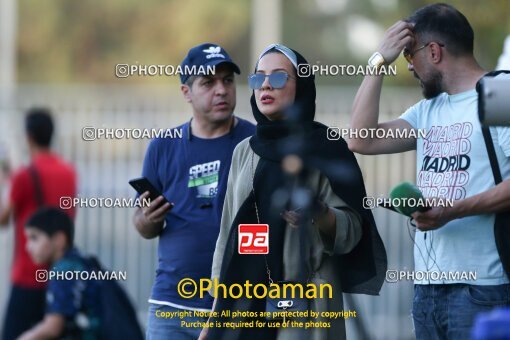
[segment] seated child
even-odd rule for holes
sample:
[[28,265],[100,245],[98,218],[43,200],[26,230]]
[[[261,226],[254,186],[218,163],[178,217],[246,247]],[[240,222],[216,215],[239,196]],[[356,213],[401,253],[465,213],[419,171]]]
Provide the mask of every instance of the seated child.
[[49,264],[51,269],[46,273],[37,273],[37,280],[48,280],[46,299],[46,311],[43,320],[25,333],[18,339],[24,340],[33,339],[99,339],[99,319],[100,303],[99,286],[97,280],[86,280],[80,279],[90,275],[80,275],[79,272],[91,272],[91,267],[73,245],[74,228],[72,220],[61,210],[57,208],[41,208],[28,219],[25,226],[26,244],[27,250],[35,263],[44,263]]

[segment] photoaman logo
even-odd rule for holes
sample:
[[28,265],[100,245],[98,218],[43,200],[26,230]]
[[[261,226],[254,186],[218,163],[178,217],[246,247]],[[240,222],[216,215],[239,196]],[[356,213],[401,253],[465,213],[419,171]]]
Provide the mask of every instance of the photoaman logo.
[[238,250],[239,254],[269,254],[269,224],[240,224],[238,227]]

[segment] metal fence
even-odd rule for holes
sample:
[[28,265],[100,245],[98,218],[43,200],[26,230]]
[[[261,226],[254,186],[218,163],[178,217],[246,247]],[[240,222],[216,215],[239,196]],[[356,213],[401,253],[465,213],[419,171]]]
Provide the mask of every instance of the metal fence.
[[[18,166],[29,161],[23,126],[24,111],[33,106],[46,106],[53,110],[57,126],[53,147],[57,152],[74,165],[78,173],[80,197],[133,197],[134,192],[127,183],[129,179],[140,176],[143,158],[148,141],[131,139],[86,141],[82,140],[82,129],[87,126],[114,128],[165,128],[175,126],[191,118],[190,106],[182,99],[177,86],[158,87],[54,86],[24,85],[17,88],[0,103],[0,141],[7,150],[13,163]],[[138,311],[141,322],[146,323],[148,299],[155,274],[157,240],[143,240],[136,232],[132,222],[133,209],[78,208],[76,224],[76,244],[84,253],[96,254],[108,269],[126,271],[128,278],[121,284],[126,288]],[[402,339],[413,338],[410,312],[412,301],[412,281],[384,285],[379,297],[353,296],[354,305],[345,307],[357,311],[357,317],[365,326],[371,337],[381,339]],[[415,153],[409,152],[405,154],[373,156],[357,156],[364,175],[368,195],[376,196],[387,194],[391,187],[404,180],[415,181]],[[412,269],[412,244],[404,218],[387,210],[375,209],[374,215],[387,250],[390,269]],[[348,127],[350,110],[356,89],[348,87],[318,87],[316,119],[330,126]],[[418,91],[399,88],[384,88],[381,106],[381,120],[395,119],[406,108],[419,99]],[[9,271],[13,249],[13,226],[0,232],[0,316],[3,320],[9,287]],[[253,121],[249,104],[249,91],[246,87],[238,86],[236,115]],[[362,338],[355,326],[355,320],[346,320],[349,338]]]

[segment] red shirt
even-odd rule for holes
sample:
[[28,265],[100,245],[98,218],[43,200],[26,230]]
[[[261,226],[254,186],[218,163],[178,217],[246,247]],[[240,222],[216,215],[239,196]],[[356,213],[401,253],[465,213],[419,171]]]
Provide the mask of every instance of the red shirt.
[[[26,249],[26,240],[24,232],[24,226],[27,219],[36,211],[38,207],[36,199],[34,182],[28,167],[23,167],[13,175],[10,198],[13,211],[15,226],[15,248],[11,273],[11,280],[14,285],[29,288],[38,288],[42,289],[46,287],[45,283],[37,282],[35,278],[36,271],[40,269],[48,269],[44,266],[39,266],[33,263]],[[76,193],[76,176],[74,168],[62,160],[56,155],[49,152],[39,154],[33,158],[32,163],[36,170],[40,183],[44,205],[60,207],[60,198],[66,196],[75,197]],[[75,213],[74,209],[65,210],[74,219]]]

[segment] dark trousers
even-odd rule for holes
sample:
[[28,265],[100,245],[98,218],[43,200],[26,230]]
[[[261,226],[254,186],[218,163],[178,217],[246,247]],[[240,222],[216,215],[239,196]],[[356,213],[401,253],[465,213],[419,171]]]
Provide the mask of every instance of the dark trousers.
[[19,337],[22,333],[31,328],[43,319],[45,311],[45,299],[46,290],[42,289],[32,289],[12,286],[4,322],[2,340],[13,340]]

